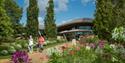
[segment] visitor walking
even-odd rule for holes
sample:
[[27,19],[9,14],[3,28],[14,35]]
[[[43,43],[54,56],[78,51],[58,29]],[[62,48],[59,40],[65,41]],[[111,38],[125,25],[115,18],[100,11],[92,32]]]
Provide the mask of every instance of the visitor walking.
[[42,50],[41,49],[43,50],[43,47],[45,40],[43,36],[39,36],[38,38],[38,42],[37,49],[38,52]]
[[29,36],[29,40],[28,49],[31,54],[33,51],[33,39],[31,35]]

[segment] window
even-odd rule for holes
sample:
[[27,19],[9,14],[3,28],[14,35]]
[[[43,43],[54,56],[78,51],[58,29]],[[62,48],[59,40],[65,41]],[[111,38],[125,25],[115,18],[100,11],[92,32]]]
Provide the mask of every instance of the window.
[[79,26],[79,29],[91,30],[91,26]]

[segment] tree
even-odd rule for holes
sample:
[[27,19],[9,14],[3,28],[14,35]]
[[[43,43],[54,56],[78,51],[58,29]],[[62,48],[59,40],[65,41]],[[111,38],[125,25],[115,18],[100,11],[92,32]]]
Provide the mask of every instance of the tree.
[[4,38],[10,37],[12,34],[13,33],[12,24],[9,17],[8,17],[4,8],[4,4],[5,0],[1,0],[0,3],[0,39],[1,41],[5,39]]
[[27,26],[26,24],[27,28],[27,34],[30,35],[37,36],[38,35],[39,27],[38,16],[38,12],[37,1],[35,0],[28,0],[30,1],[28,9],[28,12],[27,17],[28,15],[27,22]]
[[114,4],[113,11],[113,21],[115,22],[115,26],[118,27],[124,26],[125,28],[125,12],[124,14],[125,8],[125,0],[113,0],[113,6]]
[[54,16],[54,4],[53,0],[49,0],[48,4],[50,5],[47,7],[47,13],[45,17],[45,21],[44,19],[45,23],[44,21],[45,25],[44,23],[45,27],[45,33],[48,38],[56,38],[57,32],[55,21]]
[[19,22],[22,15],[22,10],[17,4],[14,0],[7,0],[6,2],[5,0],[5,4],[4,7],[8,16],[9,16],[13,26],[14,32],[14,34],[19,34],[19,30],[18,32],[19,28],[17,28],[21,26]]
[[110,38],[112,37],[111,33],[112,35],[112,30],[113,30],[115,26],[114,23],[116,22],[113,22],[113,8],[112,1],[110,0],[96,0],[96,9],[95,18],[93,22],[94,24],[94,31],[98,36],[99,38],[104,39],[110,40]]

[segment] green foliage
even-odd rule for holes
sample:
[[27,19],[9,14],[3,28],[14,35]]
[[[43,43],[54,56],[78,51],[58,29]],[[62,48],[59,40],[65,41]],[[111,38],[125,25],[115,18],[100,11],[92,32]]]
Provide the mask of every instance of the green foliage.
[[114,27],[114,22],[112,20],[113,13],[112,9],[113,11],[113,6],[111,0],[97,0],[96,3],[96,9],[95,18],[93,22],[94,24],[94,31],[98,36],[98,37],[102,39],[107,39],[108,41],[111,37],[111,32]]
[[96,10],[94,22],[94,29],[95,33],[100,37],[98,38],[110,40],[112,36],[112,30],[117,27],[122,26],[124,26],[125,24],[125,12],[124,14],[125,8],[124,10],[125,6],[125,0],[97,0],[96,3]]
[[22,15],[22,10],[21,9],[14,0],[8,0],[6,1],[5,2],[5,6],[4,7],[8,16],[11,18],[11,22],[13,22],[13,26],[19,24],[19,21]]
[[122,27],[118,27],[114,28],[114,29],[112,33],[112,39],[116,40],[118,42],[125,42],[125,33],[124,35],[125,29]]
[[9,54],[11,54],[15,52],[16,50],[13,46],[9,46],[8,51]]
[[2,43],[0,46],[0,54],[2,55],[4,55],[3,53],[1,54],[1,51],[6,50],[7,50],[7,54],[6,55],[11,55],[13,52],[27,49],[28,45],[28,44],[27,40],[17,40],[12,43]]
[[17,44],[14,46],[16,50],[22,50],[22,46],[19,44]]
[[5,50],[7,50],[9,45],[0,45],[0,51]]
[[93,43],[97,43],[99,40],[98,36],[93,36],[95,37],[86,38],[86,42]]
[[104,48],[104,52],[107,53],[108,51],[110,54],[113,50],[110,46],[109,44],[105,44]]
[[[97,48],[94,50],[90,48],[88,51],[85,47],[81,47],[80,50],[76,50],[75,47],[71,48],[68,48],[63,51],[63,55],[60,55],[55,52],[55,53],[50,56],[50,60],[49,63],[124,63],[125,61],[123,60],[125,60],[124,56],[125,52],[125,48],[120,46],[120,47],[116,45],[115,44],[115,48],[112,48],[109,44],[105,44],[104,48]],[[97,53],[96,50],[96,49],[98,49]],[[98,52],[101,51],[103,52]]]
[[124,26],[125,28],[125,12],[124,14],[125,8],[125,0],[114,0],[113,5],[114,3],[113,12],[113,21],[114,23],[112,24],[116,24],[113,26],[119,27],[120,26]]
[[8,51],[6,50],[2,50],[1,52],[0,50],[0,55],[4,55],[3,56],[8,54]]
[[2,37],[6,37],[6,38],[12,35],[13,31],[12,26],[12,24],[9,17],[7,15],[5,10],[1,4],[5,3],[3,2],[5,1],[1,1],[0,4],[0,40],[5,39]]
[[20,19],[22,15],[22,11],[21,6],[20,8],[14,0],[8,0],[6,2],[5,0],[5,4],[4,7],[8,16],[10,17],[10,20],[13,26],[12,27],[14,30],[14,35],[21,33],[20,29],[21,30],[22,30],[22,26],[19,21],[20,21]]
[[3,8],[7,11],[6,12],[7,16],[10,18],[11,24],[14,26],[12,26],[14,34],[12,35],[16,36],[14,35],[21,33],[20,29],[21,30],[22,30],[22,26],[19,21],[20,21],[20,19],[22,15],[22,11],[21,7],[19,7],[15,1],[16,0],[5,0]]
[[27,16],[28,16],[27,21],[26,28],[27,26],[27,35],[29,36],[30,35],[37,36],[38,35],[39,27],[38,17],[38,13],[37,0],[29,0],[29,6]]
[[44,19],[45,23],[45,33],[48,39],[49,38],[56,38],[57,34],[57,31],[54,17],[54,4],[53,0],[49,0],[48,4],[50,5],[47,7],[47,13],[45,17],[45,21]]
[[[80,51],[75,51],[74,49],[69,49],[69,50],[67,50],[67,53],[63,53],[63,55],[65,55],[65,56],[63,56],[62,57],[59,55],[58,54],[54,54],[52,55],[51,60],[49,63],[93,63],[95,60],[97,56],[96,55],[92,50],[87,50],[85,48],[82,48]],[[70,53],[72,51],[72,53]],[[65,54],[66,54],[66,55]]]

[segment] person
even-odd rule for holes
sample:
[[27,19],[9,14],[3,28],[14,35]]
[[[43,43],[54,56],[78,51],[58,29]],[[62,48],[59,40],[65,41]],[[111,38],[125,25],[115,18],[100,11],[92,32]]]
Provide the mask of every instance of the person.
[[38,45],[37,49],[38,53],[42,48],[43,51],[43,47],[45,40],[43,36],[39,36],[38,39],[38,43],[37,47]]
[[33,51],[33,39],[31,35],[29,36],[29,40],[28,49],[31,54]]

